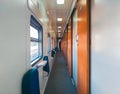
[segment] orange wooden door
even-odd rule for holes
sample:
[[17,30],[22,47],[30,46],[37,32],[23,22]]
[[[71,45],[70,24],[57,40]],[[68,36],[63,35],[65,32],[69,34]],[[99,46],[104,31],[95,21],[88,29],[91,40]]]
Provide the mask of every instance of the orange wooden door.
[[67,37],[68,41],[67,52],[67,59],[68,65],[69,75],[72,76],[72,32],[71,28],[72,30],[71,25],[71,21],[70,19],[68,26],[68,39]]
[[[67,46],[68,46],[68,40],[67,39],[68,36],[67,36],[67,31],[65,32],[61,42],[62,51],[65,57],[67,59]],[[67,30],[67,29],[66,29]]]
[[77,11],[78,9],[78,24],[77,22],[78,28],[78,38],[79,36],[78,43],[78,57],[79,55],[78,60],[78,86],[77,88],[78,94],[89,94],[89,21],[88,6],[88,1],[86,0],[86,2],[82,3],[81,0],[78,0]]

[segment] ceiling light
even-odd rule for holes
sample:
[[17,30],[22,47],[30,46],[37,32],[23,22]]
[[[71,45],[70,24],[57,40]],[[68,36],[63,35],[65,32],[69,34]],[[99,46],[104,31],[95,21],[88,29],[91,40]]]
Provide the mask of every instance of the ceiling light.
[[57,21],[62,21],[62,18],[57,18]]
[[59,26],[58,26],[59,29],[63,27]]
[[64,0],[57,0],[57,4],[64,4]]

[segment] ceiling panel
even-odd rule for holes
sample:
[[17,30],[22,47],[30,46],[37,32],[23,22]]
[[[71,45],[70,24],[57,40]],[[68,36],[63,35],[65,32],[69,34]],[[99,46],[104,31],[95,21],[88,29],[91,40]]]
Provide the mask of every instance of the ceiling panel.
[[[66,24],[67,19],[70,12],[71,8],[72,5],[74,0],[65,0],[65,4],[61,5],[57,5],[56,0],[43,0],[45,7],[46,5],[46,11],[47,9],[48,16],[50,20],[52,25],[52,29],[56,32],[58,32],[58,26],[62,26],[61,30],[60,28],[59,31],[60,29],[62,33],[63,32],[65,24]],[[58,22],[57,19],[59,17],[63,18],[62,22]]]

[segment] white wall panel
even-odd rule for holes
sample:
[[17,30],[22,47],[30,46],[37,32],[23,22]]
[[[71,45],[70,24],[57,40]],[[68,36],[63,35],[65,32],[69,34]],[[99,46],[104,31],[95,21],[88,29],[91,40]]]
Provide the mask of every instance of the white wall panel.
[[23,74],[26,70],[27,66],[26,66],[29,59],[27,52],[29,52],[28,48],[27,48],[29,43],[28,42],[28,41],[29,32],[26,31],[29,31],[29,13],[27,9],[27,1],[25,0],[21,0],[19,1],[15,0],[9,1],[11,0],[1,0],[0,3],[0,94],[21,94],[21,82]]
[[91,94],[120,94],[120,80],[119,82],[120,76],[120,11],[119,13],[120,7],[120,1],[118,0],[95,0],[95,3],[93,7],[92,8],[91,18],[92,24],[91,30],[92,36],[91,35],[92,40],[91,55]]
[[[30,28],[30,15],[32,14],[36,17],[38,17],[37,15],[33,14],[28,8],[27,4],[27,0],[0,0],[0,94],[21,94],[21,83],[23,75],[31,66],[30,65],[30,36],[29,32]],[[43,36],[46,41],[42,41],[44,42],[43,49],[44,47],[43,55],[47,55],[47,34],[48,28],[46,20],[45,19],[42,23],[44,31],[43,32]],[[41,10],[42,10],[40,17],[41,18],[35,18],[38,20],[47,17],[45,12],[45,8],[43,12],[44,5],[43,5]],[[41,2],[40,0],[39,2]],[[50,60],[49,62],[51,62]]]

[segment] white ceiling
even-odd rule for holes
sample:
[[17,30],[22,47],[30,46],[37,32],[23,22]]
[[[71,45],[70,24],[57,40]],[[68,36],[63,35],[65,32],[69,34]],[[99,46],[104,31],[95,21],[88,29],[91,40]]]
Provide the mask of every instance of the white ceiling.
[[[49,18],[52,25],[52,29],[56,32],[58,32],[58,26],[62,26],[63,27],[59,30],[62,32],[63,32],[64,29],[66,25],[67,20],[69,16],[72,6],[73,2],[77,0],[65,0],[65,4],[61,5],[57,5],[56,1],[57,2],[56,0],[43,0],[45,6],[47,11],[47,14]],[[61,22],[59,22],[57,20],[58,16],[59,17],[63,19]],[[62,34],[61,32],[61,36]]]

